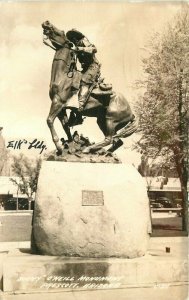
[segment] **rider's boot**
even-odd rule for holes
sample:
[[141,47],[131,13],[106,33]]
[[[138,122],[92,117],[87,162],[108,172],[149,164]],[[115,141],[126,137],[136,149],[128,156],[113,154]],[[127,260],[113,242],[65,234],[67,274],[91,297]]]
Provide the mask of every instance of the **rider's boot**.
[[87,85],[81,85],[81,86],[78,97],[79,104],[79,108],[78,111],[81,112],[83,111],[86,104],[87,99],[89,91],[89,86]]
[[70,114],[70,118],[69,119],[68,124],[70,127],[82,124],[83,122],[82,113],[84,109],[86,102],[89,90],[89,89],[88,85],[81,85],[81,86],[78,97],[79,107],[77,113],[72,111]]

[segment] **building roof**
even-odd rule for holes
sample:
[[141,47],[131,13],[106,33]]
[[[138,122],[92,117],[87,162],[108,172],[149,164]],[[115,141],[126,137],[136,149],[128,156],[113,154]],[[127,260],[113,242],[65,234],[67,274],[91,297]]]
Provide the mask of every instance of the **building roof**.
[[[164,177],[160,176],[157,177],[148,177],[144,178],[145,182],[146,182],[146,186],[150,188],[150,191],[181,191],[181,189],[180,182],[178,178],[168,178],[168,183],[163,185],[163,190],[161,187],[162,179],[163,181]],[[4,176],[0,176],[0,194],[12,194],[15,196],[16,196],[18,191],[18,187],[10,180],[10,178],[17,179],[15,180],[19,181],[19,177],[12,177]],[[24,195],[19,193],[18,195],[21,197],[27,197],[27,195]],[[189,190],[189,182],[188,184],[188,192]]]
[[[162,185],[163,180],[164,182],[165,177],[161,176],[157,176],[159,177],[146,177],[146,181],[147,185],[150,189],[150,191],[181,191],[181,186],[179,178],[168,178],[168,180],[166,184],[165,183]],[[189,190],[189,181],[188,183],[188,192]],[[162,187],[164,188],[161,188]]]

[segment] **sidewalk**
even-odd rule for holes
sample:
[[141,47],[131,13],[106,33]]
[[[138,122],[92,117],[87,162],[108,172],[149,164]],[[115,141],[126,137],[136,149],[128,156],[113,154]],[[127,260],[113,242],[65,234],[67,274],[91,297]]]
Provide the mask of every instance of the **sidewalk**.
[[14,242],[0,242],[0,253],[3,252],[9,251],[13,249],[25,248],[28,249],[30,248],[30,242],[28,241],[22,241],[18,242],[16,241]]
[[177,286],[166,287],[142,288],[133,288],[110,290],[97,290],[83,291],[61,292],[52,292],[42,293],[20,294],[0,294],[0,300],[60,300],[117,300],[176,300],[188,300],[188,287],[185,285]]

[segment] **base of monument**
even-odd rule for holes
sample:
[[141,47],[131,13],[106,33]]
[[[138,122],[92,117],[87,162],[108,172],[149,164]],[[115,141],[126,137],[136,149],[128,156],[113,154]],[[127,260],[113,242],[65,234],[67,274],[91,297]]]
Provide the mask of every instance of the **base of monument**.
[[38,182],[38,188],[35,203],[32,232],[32,245],[33,253],[38,254],[58,256],[92,258],[133,258],[143,256],[147,251],[151,227],[149,201],[147,194],[146,187],[144,179],[132,165],[127,164],[95,163],[64,162],[50,161],[43,161]]
[[74,258],[34,255],[30,254],[28,250],[14,250],[8,254],[3,266],[3,292],[16,292],[55,291],[83,290],[112,289],[120,289],[130,287],[157,287],[161,286],[168,287],[180,283],[186,284],[188,276],[187,260],[181,257],[176,259],[169,253],[165,253],[161,251],[155,255],[148,254],[141,258],[129,259],[107,258],[109,259],[92,259]]

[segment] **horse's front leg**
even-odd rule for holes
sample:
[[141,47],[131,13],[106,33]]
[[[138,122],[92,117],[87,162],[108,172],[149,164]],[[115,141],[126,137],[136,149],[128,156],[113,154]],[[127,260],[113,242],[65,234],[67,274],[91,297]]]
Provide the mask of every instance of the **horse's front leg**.
[[62,148],[59,142],[59,139],[54,127],[54,123],[55,119],[58,115],[62,109],[64,105],[61,101],[59,97],[57,96],[55,96],[52,100],[52,101],[49,114],[47,118],[47,123],[51,133],[52,139],[55,145],[59,155],[60,154],[62,153]]
[[62,109],[60,113],[58,115],[58,119],[59,119],[62,126],[67,136],[68,140],[68,142],[72,142],[73,139],[71,134],[69,125],[68,124],[68,117],[66,111],[66,109]]

